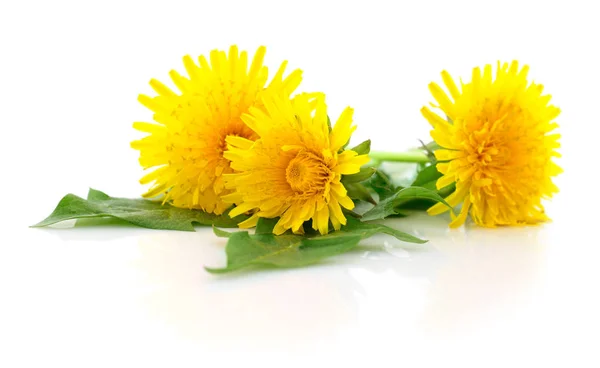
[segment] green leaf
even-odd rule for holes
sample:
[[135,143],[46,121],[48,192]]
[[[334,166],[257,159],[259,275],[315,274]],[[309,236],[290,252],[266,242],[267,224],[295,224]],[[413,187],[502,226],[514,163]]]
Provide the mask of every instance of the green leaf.
[[384,225],[363,223],[353,218],[348,218],[348,223],[342,229],[323,236],[318,235],[310,237],[300,235],[286,234],[278,236],[271,234],[263,233],[251,235],[247,232],[236,232],[231,234],[226,247],[227,265],[223,268],[204,268],[211,273],[224,273],[234,271],[252,265],[263,265],[281,267],[296,267],[315,263],[325,258],[345,252],[357,246],[361,240],[377,234],[387,234],[393,236],[402,241],[421,244],[426,241]]
[[348,196],[352,199],[365,201],[375,205],[377,202],[372,198],[371,194],[363,184],[357,183],[345,183],[344,186],[346,188]]
[[232,234],[231,232],[225,231],[213,226],[213,231],[216,236],[222,238],[229,238]]
[[352,148],[349,150],[355,151],[358,155],[362,155],[370,153],[371,141],[372,140],[367,140]]
[[[442,197],[444,198],[451,194],[455,189],[455,183],[451,184],[439,190],[437,189],[436,184],[437,180],[443,175],[436,168],[435,164],[423,167],[418,173],[417,176],[411,186],[414,187],[421,187],[438,193]],[[395,209],[397,213],[401,213],[404,210],[426,210],[432,206],[436,201],[431,199],[421,198],[417,199],[413,198],[405,198],[397,202]]]
[[350,183],[357,183],[362,182],[370,178],[377,170],[376,168],[370,167],[364,167],[366,168],[361,168],[359,172],[355,174],[349,175],[343,175],[341,180],[343,184]]
[[88,190],[87,200],[106,200],[111,198],[106,194],[105,193],[95,189],[91,188]]
[[221,273],[230,272],[253,264],[272,265],[284,267],[294,265],[303,265],[314,261],[310,251],[304,255],[305,263],[301,261],[303,257],[298,255],[303,237],[294,235],[285,235],[277,236],[270,234],[264,234],[250,235],[247,231],[233,233],[229,239],[226,246],[227,266],[223,268],[214,268],[204,267],[208,272],[215,273]]
[[443,175],[437,170],[436,165],[431,165],[422,169],[418,174],[411,186],[422,186],[431,182],[435,182]]
[[397,208],[404,200],[411,199],[427,199],[436,202],[440,202],[452,209],[448,203],[435,191],[421,187],[408,187],[410,188],[399,189],[394,195],[382,200],[374,207],[362,215],[361,221],[367,221],[381,219],[399,213]]
[[259,218],[255,231],[255,234],[271,234],[275,226],[279,220],[279,218],[268,219],[266,218]]
[[380,170],[377,170],[367,183],[362,184],[377,193],[380,201],[394,194],[399,188],[391,182],[391,178],[387,174]]
[[246,217],[242,215],[232,219],[226,214],[220,215],[209,214],[199,210],[177,208],[160,202],[142,199],[135,199],[113,198],[102,192],[94,189],[90,189],[87,200],[73,194],[69,194],[62,198],[50,216],[32,227],[43,227],[67,220],[75,219],[108,217],[122,220],[137,226],[153,229],[159,229],[189,231],[194,231],[194,224],[224,227],[236,227],[239,222],[243,221]]
[[[405,210],[418,210],[423,211],[428,209],[438,201],[430,199],[419,198],[417,199],[404,199],[400,201],[396,206],[396,212],[405,214]],[[422,186],[422,188],[428,189],[438,193],[442,198],[445,198],[454,192],[455,188],[455,183],[449,185],[437,191],[435,184],[435,180]]]
[[[425,243],[428,241],[413,236],[407,233],[403,232],[382,224],[366,223],[353,218],[348,218],[347,225],[343,227],[340,231],[345,232],[350,232],[354,234],[359,233],[362,237],[364,239],[377,234],[385,234],[393,236],[399,240],[407,242],[421,244]],[[328,235],[336,234],[334,233]]]

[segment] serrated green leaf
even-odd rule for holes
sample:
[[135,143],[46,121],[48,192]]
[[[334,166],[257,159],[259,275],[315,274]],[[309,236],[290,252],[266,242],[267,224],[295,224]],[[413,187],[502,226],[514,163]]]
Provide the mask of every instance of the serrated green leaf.
[[359,183],[345,183],[344,186],[347,191],[347,195],[352,199],[365,201],[375,205],[377,202],[372,198],[371,194],[363,184]]
[[95,189],[90,189],[87,200],[70,193],[62,198],[50,216],[32,227],[43,227],[67,220],[89,218],[100,218],[105,217],[118,219],[137,226],[153,229],[159,229],[189,231],[194,231],[194,224],[223,227],[234,227],[248,217],[241,216],[231,219],[227,214],[219,215],[209,214],[199,210],[177,208],[167,204],[163,205],[159,202],[142,199],[133,199],[115,198]]
[[[358,219],[360,219],[362,216],[360,212],[356,211],[358,206],[354,206],[356,207],[352,210],[349,210],[345,208],[342,207],[342,213],[343,213],[345,217],[350,217]],[[305,230],[306,232],[307,228],[305,225]],[[367,210],[363,211],[361,212],[367,212],[365,211]]]
[[370,152],[371,144],[371,140],[367,140],[352,148],[350,150],[354,151],[359,155],[369,154]]
[[362,215],[361,221],[368,221],[382,219],[399,212],[397,208],[402,201],[409,199],[426,199],[442,203],[449,207],[452,210],[449,204],[435,191],[420,187],[410,187],[398,190],[395,194],[381,201],[374,207]]
[[350,183],[359,183],[364,181],[370,178],[370,177],[378,170],[372,167],[364,167],[366,168],[361,168],[359,173],[354,174],[350,175],[344,175],[341,180],[343,184]]
[[393,236],[402,241],[420,244],[427,242],[411,235],[384,225],[363,223],[353,218],[348,218],[348,223],[340,231],[336,231],[323,236],[318,235],[310,237],[300,235],[286,234],[278,236],[271,234],[263,233],[251,235],[247,232],[236,232],[231,234],[226,247],[227,265],[223,268],[204,268],[211,273],[224,273],[234,271],[252,265],[265,265],[281,267],[296,267],[314,263],[328,257],[342,253],[356,247],[360,241],[376,234],[387,234]]

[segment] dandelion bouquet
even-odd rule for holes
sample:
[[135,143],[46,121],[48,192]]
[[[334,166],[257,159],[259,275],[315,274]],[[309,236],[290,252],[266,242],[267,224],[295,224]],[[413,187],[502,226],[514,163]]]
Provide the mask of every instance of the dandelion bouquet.
[[[300,69],[287,73],[285,61],[270,80],[263,62],[266,48],[260,47],[252,57],[232,46],[228,52],[215,50],[195,61],[187,55],[183,60],[187,76],[171,70],[170,75],[177,92],[153,78],[149,83],[158,95],[152,97],[141,95],[138,100],[153,112],[153,122],[135,122],[134,128],[147,135],[130,145],[140,153],[139,162],[148,172],[139,182],[149,186],[142,199],[113,198],[97,190],[90,190],[87,200],[71,194],[64,197],[50,216],[35,226],[47,226],[64,220],[94,217],[110,217],[151,229],[194,231],[194,225],[213,226],[216,235],[227,238],[227,265],[219,269],[206,269],[211,272],[227,272],[251,265],[300,266],[352,249],[363,239],[379,233],[391,235],[404,242],[421,243],[426,241],[375,221],[424,209],[431,215],[450,213],[449,227],[461,227],[470,217],[476,225],[488,227],[536,224],[548,220],[542,202],[558,191],[551,178],[562,171],[553,160],[558,156],[559,134],[553,133],[560,110],[551,105],[540,84],[527,82],[528,67],[521,67],[515,62],[473,69],[471,80],[458,86],[447,72],[441,72],[447,93],[436,82],[428,85],[435,102],[420,111],[431,127],[431,142],[408,152],[370,152],[370,140],[349,149],[348,145],[355,128],[352,108],[348,107],[334,120],[330,118],[324,93],[298,91],[303,76]],[[386,161],[417,163],[415,180],[408,186],[399,186],[381,164]],[[239,227],[250,231],[226,232],[220,228]]]

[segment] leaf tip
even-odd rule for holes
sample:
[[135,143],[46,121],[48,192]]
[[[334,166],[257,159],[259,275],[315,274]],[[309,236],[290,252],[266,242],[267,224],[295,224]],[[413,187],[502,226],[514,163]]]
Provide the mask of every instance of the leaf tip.
[[55,223],[56,223],[56,221],[48,220],[51,218],[49,217],[35,224],[28,226],[30,228],[39,228],[46,227]]
[[230,232],[225,231],[221,229],[220,229],[213,225],[212,227],[213,231],[213,232],[217,237],[224,238],[228,238],[230,237],[232,233]]
[[231,270],[226,267],[224,268],[214,268],[206,266],[203,266],[204,270],[211,274],[221,274],[226,273],[230,271]]

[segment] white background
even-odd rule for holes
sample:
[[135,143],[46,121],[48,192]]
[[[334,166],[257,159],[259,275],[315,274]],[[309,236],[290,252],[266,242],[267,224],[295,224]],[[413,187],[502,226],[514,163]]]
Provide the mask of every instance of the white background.
[[[591,1],[185,1],[5,1],[0,2],[0,187],[2,196],[0,220],[0,367],[168,367],[247,365],[344,365],[358,363],[415,366],[533,366],[554,363],[567,367],[597,366],[599,333],[598,262],[596,179],[599,99],[598,12]],[[193,234],[122,228],[43,230],[26,227],[44,218],[66,192],[85,195],[90,186],[116,196],[133,197],[142,193],[137,155],[128,144],[138,136],[130,124],[152,115],[136,101],[137,93],[152,93],[147,83],[153,77],[166,82],[169,69],[183,70],[182,55],[197,55],[234,44],[251,51],[266,44],[266,62],[273,73],[283,59],[304,70],[303,90],[327,92],[331,116],[337,116],[347,104],[355,108],[355,143],[371,137],[375,149],[403,150],[428,137],[428,127],[418,109],[431,100],[426,86],[444,69],[467,79],[473,66],[517,59],[531,66],[530,77],[544,85],[562,111],[560,118],[564,174],[557,181],[562,191],[547,208],[555,222],[536,228],[485,230],[470,227],[455,231],[446,230],[447,219],[418,217],[389,224],[432,240],[422,248],[407,247],[387,238],[371,239],[364,248],[322,265],[301,269],[215,277],[203,272],[202,265],[221,265],[224,261],[223,243],[204,228]]]

